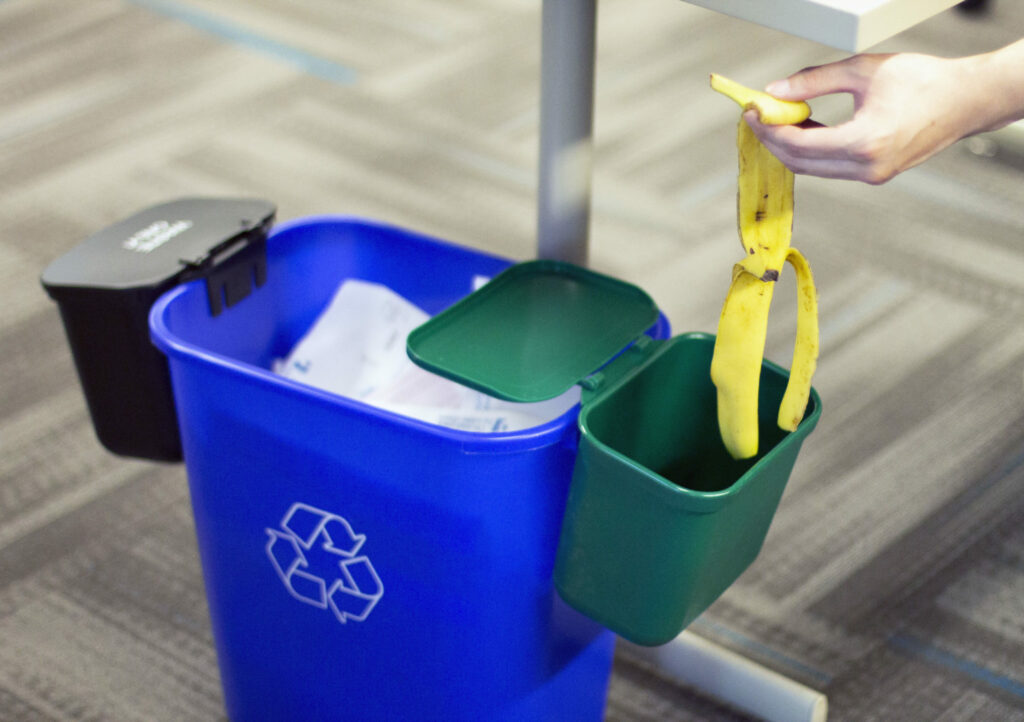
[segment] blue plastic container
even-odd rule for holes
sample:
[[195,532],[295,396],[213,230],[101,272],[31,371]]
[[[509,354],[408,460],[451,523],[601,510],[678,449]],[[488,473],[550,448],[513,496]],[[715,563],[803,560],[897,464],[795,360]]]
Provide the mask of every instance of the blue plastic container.
[[[474,275],[495,276],[510,261],[371,222],[341,217],[314,217],[279,225],[267,240],[267,281],[244,301],[212,318],[201,281],[173,288],[154,304],[150,318],[152,340],[168,357],[179,418],[203,571],[228,713],[232,720],[601,720],[615,636],[563,604],[554,591],[551,575],[577,444],[576,409],[547,424],[520,432],[480,434],[449,430],[396,415],[294,382],[268,370],[305,332],[345,277],[383,283],[432,314],[471,292]],[[651,334],[667,336],[664,318]]]

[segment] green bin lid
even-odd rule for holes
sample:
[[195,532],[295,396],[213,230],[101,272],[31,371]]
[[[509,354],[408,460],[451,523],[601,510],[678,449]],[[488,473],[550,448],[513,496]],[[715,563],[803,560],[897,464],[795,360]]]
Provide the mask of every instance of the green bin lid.
[[552,399],[593,373],[651,327],[658,318],[658,309],[650,297],[636,286],[568,263],[544,260],[515,264],[475,292],[415,329],[407,338],[407,352],[415,363],[440,375],[499,398],[523,403]]

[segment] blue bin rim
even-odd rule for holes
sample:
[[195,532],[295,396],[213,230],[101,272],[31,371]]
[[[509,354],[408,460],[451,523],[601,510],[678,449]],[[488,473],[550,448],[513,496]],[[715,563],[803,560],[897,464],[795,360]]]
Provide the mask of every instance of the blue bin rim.
[[[222,372],[257,385],[268,385],[277,392],[304,395],[311,403],[343,408],[365,414],[382,423],[403,427],[461,444],[468,452],[493,453],[512,453],[551,445],[565,438],[567,431],[572,430],[575,441],[576,421],[580,407],[578,403],[558,417],[538,426],[516,431],[490,433],[463,431],[421,421],[304,384],[275,373],[270,369],[245,362],[211,351],[186,340],[171,330],[166,320],[170,307],[188,294],[206,294],[202,279],[181,284],[162,294],[149,310],[150,341],[168,358],[211,366]],[[277,236],[296,228],[325,224],[338,224],[396,231],[453,247],[464,247],[390,224],[351,215],[322,214],[288,220],[276,225],[268,236],[267,243],[272,244]],[[661,317],[658,324],[667,331],[667,320]]]
[[370,228],[380,231],[390,231],[429,242],[435,245],[462,250],[469,250],[478,255],[504,261],[511,265],[517,261],[493,253],[469,247],[393,223],[351,214],[338,214],[326,213],[292,218],[275,223],[268,235],[268,243],[277,236],[297,229],[316,226],[333,225]]

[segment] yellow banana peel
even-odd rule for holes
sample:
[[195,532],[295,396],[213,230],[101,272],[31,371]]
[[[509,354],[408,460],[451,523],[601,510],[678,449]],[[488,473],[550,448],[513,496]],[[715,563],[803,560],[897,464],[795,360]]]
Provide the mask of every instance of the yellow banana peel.
[[772,125],[785,125],[801,123],[812,115],[810,106],[805,101],[791,101],[778,99],[764,92],[749,88],[718,74],[711,73],[710,82],[712,88],[737,102],[743,110],[757,109],[761,123]]
[[733,458],[740,459],[756,456],[759,441],[758,406],[759,383],[767,329],[768,314],[774,290],[774,282],[765,282],[744,270],[738,263],[734,266],[732,281],[721,313],[711,367],[711,378],[717,389],[717,412],[720,434],[728,452]]
[[[737,206],[738,229],[746,257],[733,267],[732,280],[720,317],[710,374],[717,390],[718,420],[721,437],[730,455],[739,460],[757,456],[759,440],[759,386],[771,299],[784,262],[793,266],[797,279],[798,301],[798,326],[791,371],[776,423],[786,431],[795,430],[805,413],[818,354],[818,327],[816,291],[808,262],[795,248],[791,248],[794,196],[794,175],[762,145],[741,116],[737,136],[739,167]],[[803,122],[811,113],[806,103],[783,102],[712,73],[711,86],[736,101],[744,109],[756,107],[763,122],[779,124]]]
[[766,281],[777,280],[785,262],[792,232],[794,196],[794,175],[760,142],[747,123],[741,119],[738,125],[737,144],[739,159],[739,170],[737,202],[737,216],[740,239],[746,255],[741,264],[746,271]]
[[809,398],[812,377],[815,372],[819,350],[819,336],[817,294],[809,264],[797,249],[790,248],[786,259],[794,268],[797,281],[798,308],[796,337],[789,381],[779,408],[777,426],[788,431],[794,431],[802,420]]

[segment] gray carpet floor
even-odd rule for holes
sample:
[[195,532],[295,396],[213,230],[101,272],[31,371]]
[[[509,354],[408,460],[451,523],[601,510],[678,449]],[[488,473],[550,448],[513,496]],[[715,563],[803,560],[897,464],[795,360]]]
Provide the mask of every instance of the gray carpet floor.
[[[224,716],[184,468],[113,457],[95,441],[54,303],[40,289],[39,274],[49,262],[95,231],[150,204],[186,195],[246,195],[275,200],[282,220],[321,212],[364,215],[521,260],[534,255],[540,10],[537,0],[89,0],[0,0],[0,516],[0,720],[216,720]],[[821,297],[822,349],[816,382],[825,412],[802,452],[760,557],[691,630],[828,694],[833,720],[1024,720],[1024,167],[1014,155],[961,143],[883,187],[799,178],[794,242],[813,264]],[[707,89],[711,70],[757,86],[802,67],[842,57],[836,51],[672,0],[600,0],[591,264],[646,288],[679,331],[713,331],[735,255],[735,107]],[[743,716],[649,671],[620,651],[609,691],[607,720],[740,720]],[[989,50],[1024,35],[1024,5],[997,0],[987,16],[946,12],[885,43],[884,49],[963,54]],[[768,356],[787,365],[795,323],[792,289],[781,285],[768,340]],[[814,103],[817,118],[838,119],[849,109],[844,99]]]

